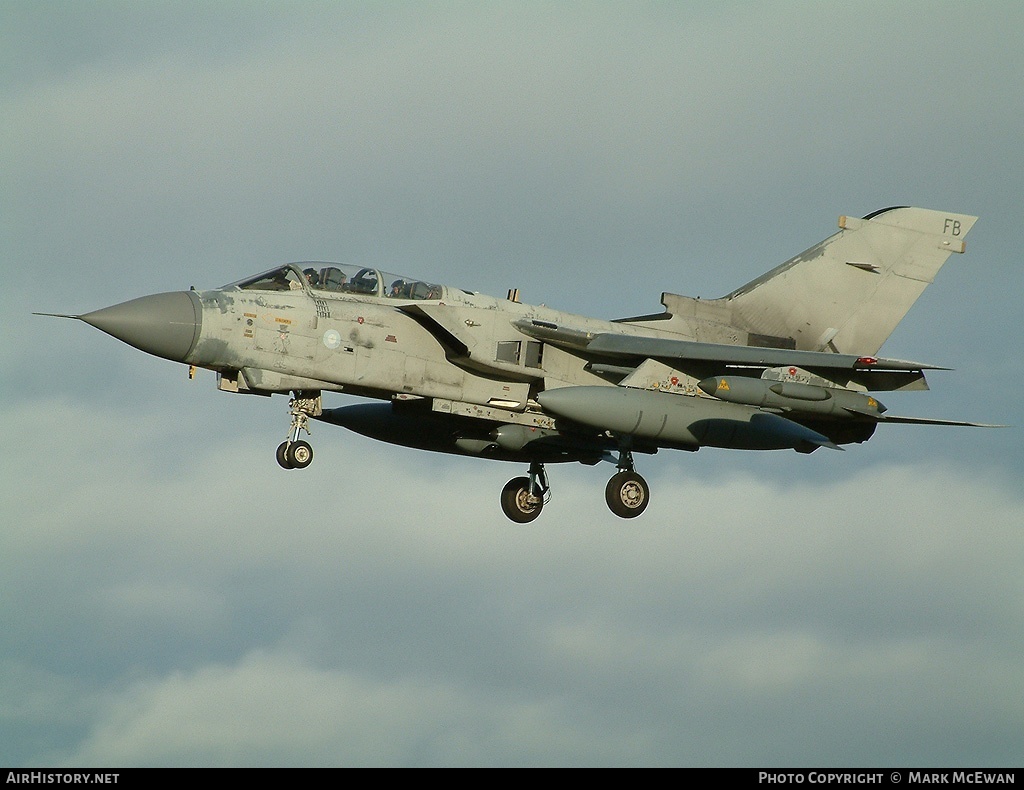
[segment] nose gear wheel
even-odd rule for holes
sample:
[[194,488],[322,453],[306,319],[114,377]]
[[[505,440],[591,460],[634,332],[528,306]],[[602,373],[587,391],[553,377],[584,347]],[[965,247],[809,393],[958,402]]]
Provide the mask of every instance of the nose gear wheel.
[[304,441],[300,440],[293,442],[283,442],[277,449],[277,461],[282,468],[289,469],[301,469],[307,467],[312,462],[313,456],[313,451],[311,445]]

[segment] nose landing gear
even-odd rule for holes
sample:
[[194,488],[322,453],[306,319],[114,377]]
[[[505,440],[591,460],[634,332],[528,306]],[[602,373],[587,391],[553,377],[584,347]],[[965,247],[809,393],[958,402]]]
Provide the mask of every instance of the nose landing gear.
[[290,403],[291,426],[288,439],[278,446],[276,453],[277,462],[283,469],[301,469],[310,465],[313,459],[313,449],[309,443],[298,438],[302,430],[310,436],[309,417],[322,414],[322,402],[320,393],[296,392]]

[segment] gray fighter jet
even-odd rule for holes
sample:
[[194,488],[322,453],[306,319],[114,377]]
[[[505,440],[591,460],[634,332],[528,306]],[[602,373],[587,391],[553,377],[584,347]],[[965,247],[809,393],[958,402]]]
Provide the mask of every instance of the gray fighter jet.
[[[867,440],[885,422],[967,426],[977,423],[890,416],[871,392],[927,389],[924,372],[936,366],[875,356],[881,346],[952,253],[960,253],[976,217],[909,207],[897,207],[839,220],[840,231],[723,298],[704,300],[664,292],[662,313],[607,321],[519,303],[515,290],[505,300],[369,268],[317,262],[293,263],[208,291],[161,292],[75,317],[149,354],[216,372],[219,390],[256,395],[289,394],[291,426],[276,459],[285,470],[309,466],[314,454],[307,440],[311,417],[390,443],[427,450],[523,463],[529,474],[509,480],[499,497],[504,513],[515,522],[532,522],[550,496],[546,463],[613,461],[618,469],[606,486],[606,503],[615,514],[627,519],[642,513],[650,501],[649,486],[634,469],[634,455],[666,448],[695,451],[704,446],[753,450],[791,449],[804,453]],[[324,409],[324,392],[344,393],[384,401]]]

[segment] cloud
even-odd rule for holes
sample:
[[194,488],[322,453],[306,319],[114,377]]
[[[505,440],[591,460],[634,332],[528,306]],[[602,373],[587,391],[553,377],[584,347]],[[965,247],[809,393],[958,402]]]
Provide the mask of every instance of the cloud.
[[405,678],[387,681],[340,671],[314,668],[300,657],[283,652],[256,651],[230,666],[213,666],[137,684],[106,705],[87,738],[66,760],[67,764],[110,765],[330,765],[334,766],[481,765],[508,763],[510,757],[525,764],[554,764],[566,753],[598,755],[588,733],[573,722],[571,712],[555,700],[526,702],[505,695]]
[[[669,457],[649,464],[654,499],[643,519],[626,524],[604,511],[599,470],[554,468],[555,496],[540,522],[525,528],[504,522],[495,495],[510,467],[459,461],[426,464],[424,454],[373,444],[339,431],[318,434],[320,456],[302,474],[277,469],[265,448],[246,435],[200,447],[187,467],[162,467],[140,457],[168,429],[156,420],[141,420],[132,435],[109,443],[111,414],[45,402],[31,406],[60,420],[53,428],[73,454],[7,461],[5,507],[22,527],[4,540],[7,572],[3,600],[32,608],[32,622],[9,616],[4,652],[36,675],[7,675],[32,700],[57,678],[72,718],[49,703],[13,709],[13,725],[63,717],[61,746],[37,736],[18,762],[112,765],[756,764],[764,761],[945,764],[969,753],[970,741],[988,736],[993,764],[1013,756],[1001,734],[1020,726],[1016,639],[1024,619],[1018,586],[1024,502],[1012,481],[931,464],[897,467],[864,463],[852,474],[821,482],[763,471],[699,472],[678,486],[680,467]],[[33,495],[33,468],[45,457],[62,485]],[[876,726],[881,718],[908,735],[900,750]],[[95,468],[87,460],[99,443],[118,461]],[[77,651],[55,653],[47,646],[71,638]],[[940,723],[966,715],[966,729],[950,730]],[[30,416],[6,413],[6,430]],[[763,731],[774,716],[783,726]]]
[[[577,281],[567,261],[588,260],[596,278],[660,275],[683,259],[695,293],[718,296],[819,239],[821,216],[785,217],[766,208],[781,195],[836,205],[824,217],[876,208],[905,195],[909,176],[896,163],[927,149],[933,161],[914,170],[931,174],[939,163],[968,154],[961,141],[974,132],[973,117],[1008,110],[992,96],[1008,47],[985,40],[987,82],[957,99],[985,105],[976,113],[949,113],[944,80],[912,62],[915,56],[943,74],[962,68],[963,48],[943,47],[943,13],[917,14],[916,55],[906,54],[904,27],[830,9],[783,5],[762,16],[731,8],[716,12],[567,9],[382,13],[368,22],[365,13],[340,12],[312,28],[279,21],[276,34],[255,36],[250,45],[197,51],[187,35],[143,58],[100,58],[6,96],[3,114],[15,156],[6,167],[18,222],[37,230],[26,240],[34,260],[56,262],[91,257],[103,270],[120,271],[140,260],[144,286],[189,262],[190,278],[210,267],[222,283],[287,256],[369,258],[391,270],[429,265],[425,275],[495,292],[509,286],[481,270],[480,261],[561,287],[536,299],[559,299]],[[961,24],[972,42],[990,31],[991,17],[980,12]],[[657,282],[623,313],[650,309],[660,287],[686,288],[679,282]],[[609,310],[607,289],[592,308]],[[231,20],[214,19],[230,36]],[[134,21],[149,36],[154,24]]]

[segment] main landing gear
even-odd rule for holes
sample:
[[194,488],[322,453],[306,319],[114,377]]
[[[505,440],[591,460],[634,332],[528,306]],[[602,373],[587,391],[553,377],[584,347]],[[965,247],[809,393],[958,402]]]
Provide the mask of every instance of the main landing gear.
[[309,428],[309,417],[319,415],[322,411],[321,398],[319,392],[312,396],[308,393],[296,393],[289,403],[291,419],[289,438],[278,447],[276,453],[277,462],[283,469],[301,469],[310,465],[313,459],[313,450],[309,443],[298,438],[302,430],[308,435],[312,434]]
[[550,489],[544,465],[538,462],[531,463],[528,477],[518,477],[511,480],[504,486],[501,495],[501,505],[504,513],[511,520],[518,523],[529,523],[539,516],[544,505],[550,498]]
[[618,465],[619,470],[608,482],[605,492],[606,502],[610,510],[616,515],[623,518],[633,518],[639,516],[646,508],[650,500],[649,488],[644,478],[634,471],[633,460],[631,451],[627,449],[620,450]]
[[[528,477],[518,477],[511,480],[504,486],[501,495],[502,510],[509,519],[518,523],[529,523],[539,516],[544,505],[550,498],[550,488],[543,464],[533,461]],[[609,481],[605,490],[606,502],[611,512],[622,518],[635,518],[645,510],[650,500],[649,488],[644,478],[635,472],[630,449],[622,449],[619,454],[617,465],[618,471]]]

